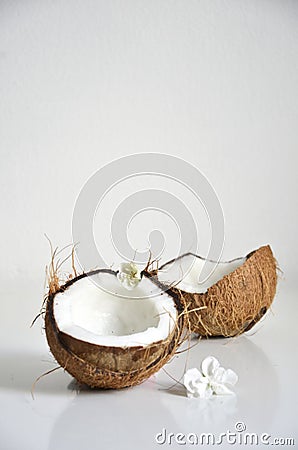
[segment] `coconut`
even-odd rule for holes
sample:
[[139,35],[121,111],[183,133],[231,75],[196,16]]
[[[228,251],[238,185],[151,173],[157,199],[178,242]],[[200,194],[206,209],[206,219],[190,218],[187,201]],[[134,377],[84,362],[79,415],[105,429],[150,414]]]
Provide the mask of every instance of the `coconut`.
[[[173,292],[165,292],[155,278],[144,274],[140,283],[132,292],[128,292],[118,281],[116,272],[106,269],[102,269],[79,275],[59,287],[56,282],[50,286],[50,291],[46,299],[45,327],[47,340],[51,351],[58,363],[79,382],[95,388],[122,388],[139,384],[161,368],[173,356],[180,342],[184,318],[179,297]],[[105,285],[104,289],[98,287]]]
[[[180,257],[179,265],[175,264],[175,270],[170,269],[177,260],[172,260],[160,267],[157,278],[168,285],[170,291],[180,296],[189,311],[188,316],[188,326],[190,331],[206,337],[211,336],[222,336],[226,337],[235,336],[251,329],[264,315],[269,308],[276,293],[277,275],[277,264],[269,245],[253,251],[243,258],[239,258],[226,262],[219,262],[211,261],[190,253]],[[204,282],[199,282],[200,275],[205,265],[209,265],[208,270],[211,274]]]

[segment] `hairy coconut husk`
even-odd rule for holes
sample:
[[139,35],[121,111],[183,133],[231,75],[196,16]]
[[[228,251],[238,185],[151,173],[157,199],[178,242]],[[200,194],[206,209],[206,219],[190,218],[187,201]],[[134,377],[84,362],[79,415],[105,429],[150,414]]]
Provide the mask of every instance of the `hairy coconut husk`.
[[227,337],[236,336],[251,329],[264,315],[269,308],[272,302],[276,292],[277,278],[277,264],[269,245],[260,248],[250,253],[243,264],[231,273],[225,276],[215,284],[208,289],[206,293],[192,293],[183,291],[171,286],[168,290],[181,297],[181,300],[188,309],[188,327],[190,331],[206,337],[211,336],[218,336]]
[[178,312],[178,318],[172,331],[166,340],[157,342],[144,346],[122,348],[97,345],[82,341],[64,333],[59,330],[54,315],[53,305],[56,293],[63,292],[81,278],[103,272],[109,272],[116,276],[116,272],[105,269],[82,274],[72,279],[56,290],[52,286],[46,300],[45,327],[47,340],[51,351],[58,363],[79,382],[94,388],[109,388],[118,389],[139,384],[156,372],[169,361],[180,344],[185,318],[180,300],[180,296],[175,293],[168,293],[172,297]]

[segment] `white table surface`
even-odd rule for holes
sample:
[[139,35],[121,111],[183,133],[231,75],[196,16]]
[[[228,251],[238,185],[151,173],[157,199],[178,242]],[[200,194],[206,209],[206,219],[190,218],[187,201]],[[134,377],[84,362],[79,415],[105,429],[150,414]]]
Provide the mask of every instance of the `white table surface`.
[[[38,306],[39,289],[33,284],[29,286],[2,288],[1,295],[6,298],[5,307],[2,316],[0,359],[1,363],[0,382],[1,413],[0,418],[0,448],[4,450],[27,450],[123,449],[182,448],[179,444],[169,440],[169,433],[183,433],[187,437],[189,433],[214,433],[215,437],[229,430],[234,433],[236,423],[241,422],[245,424],[247,433],[269,433],[272,438],[298,438],[296,423],[297,397],[297,363],[296,342],[297,292],[289,287],[285,281],[281,281],[273,307],[262,322],[246,335],[232,339],[193,340],[192,344],[197,344],[189,351],[176,356],[166,367],[166,371],[177,380],[183,375],[186,363],[188,368],[198,366],[206,355],[215,355],[224,366],[234,369],[239,376],[235,397],[215,397],[210,400],[188,399],[183,388],[179,384],[173,387],[174,381],[162,370],[138,387],[116,391],[76,390],[76,385],[70,376],[61,369],[41,379],[36,385],[33,399],[30,392],[32,383],[41,374],[56,366],[48,350],[41,319],[30,330],[29,325],[34,312],[26,307],[26,299],[35,297]],[[167,435],[167,443],[158,445],[154,439],[165,428]],[[225,442],[218,448],[242,448]],[[18,316],[10,317],[10,312],[19,304]]]
[[[0,280],[0,450],[63,450],[185,448],[181,445],[157,445],[154,437],[164,429],[169,433],[223,433],[235,430],[235,423],[244,422],[247,432],[272,434],[272,438],[297,438],[297,288],[290,285],[289,280],[296,281],[297,215],[298,32],[298,1],[219,0],[155,1],[129,0],[23,1],[1,0],[0,5],[0,228],[1,235]],[[130,154],[153,151],[182,158],[197,167],[209,180],[221,201],[225,218],[225,260],[242,255],[269,242],[288,279],[281,281],[272,310],[260,325],[238,339],[201,341],[189,352],[177,357],[165,368],[172,377],[181,378],[186,367],[198,367],[205,356],[214,354],[224,366],[233,368],[239,376],[235,397],[208,401],[189,400],[179,385],[170,389],[174,381],[162,370],[141,386],[120,391],[76,391],[72,378],[61,369],[41,379],[32,398],[30,390],[35,378],[56,366],[48,350],[40,319],[31,330],[30,323],[41,305],[43,268],[48,263],[49,251],[44,232],[60,248],[72,241],[70,230],[74,204],[81,189],[94,172],[113,160]],[[147,223],[156,230],[156,223],[151,219],[138,228],[147,246]],[[116,191],[114,207],[124,198]],[[238,445],[223,444],[217,448],[242,448]],[[201,226],[201,216],[193,207],[192,212]],[[136,177],[133,189],[143,188]],[[208,247],[202,232],[199,240]]]

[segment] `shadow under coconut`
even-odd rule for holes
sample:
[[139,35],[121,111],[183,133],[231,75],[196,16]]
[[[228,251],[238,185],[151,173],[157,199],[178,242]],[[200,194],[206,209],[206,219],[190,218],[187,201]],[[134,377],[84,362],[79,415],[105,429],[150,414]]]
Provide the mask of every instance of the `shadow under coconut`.
[[[23,391],[30,394],[32,387],[37,378],[58,366],[53,359],[52,361],[50,355],[44,356],[38,353],[18,353],[14,352],[10,353],[0,354],[0,365],[1,369],[0,374],[0,389],[9,389],[17,391]],[[66,379],[62,368],[59,369],[49,374],[42,377],[36,384],[34,388],[34,397],[41,393],[56,394],[61,393],[65,393]]]
[[177,424],[173,418],[171,411],[162,405],[159,393],[151,379],[138,386],[117,390],[82,390],[65,410],[57,418],[50,436],[48,450],[64,450],[70,448],[74,450],[79,450],[86,448],[97,450],[112,448],[135,450],[151,450],[156,447],[155,437],[164,427],[170,430],[177,430]]
[[[93,395],[95,393],[98,395],[111,395],[116,390],[111,389],[93,388],[77,381],[77,380],[73,378],[69,384],[68,383],[67,389],[72,392],[76,392],[77,395],[86,395],[84,396]],[[127,387],[125,388],[121,388],[121,391],[124,391],[131,388]]]

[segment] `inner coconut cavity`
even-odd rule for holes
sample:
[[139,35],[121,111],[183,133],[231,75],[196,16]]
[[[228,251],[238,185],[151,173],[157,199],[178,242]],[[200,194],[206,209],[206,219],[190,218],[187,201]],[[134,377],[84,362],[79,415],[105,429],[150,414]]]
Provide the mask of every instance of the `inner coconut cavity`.
[[[144,277],[138,287],[129,292],[119,283],[115,274],[101,272],[78,280],[69,286],[64,292],[60,292],[55,295],[53,308],[55,321],[59,330],[77,339],[98,345],[114,347],[124,347],[145,346],[166,339],[172,332],[177,320],[177,311],[172,297],[161,290],[158,295],[151,296],[156,291],[156,287],[150,279]],[[104,285],[105,289],[100,288]]]
[[218,262],[206,260],[201,257],[189,254],[178,259],[173,262],[170,262],[161,267],[158,273],[158,277],[160,281],[166,284],[174,286],[179,289],[191,293],[203,293],[207,292],[208,288],[214,285],[225,276],[228,275],[244,264],[247,258],[239,258],[226,262],[220,261]]

